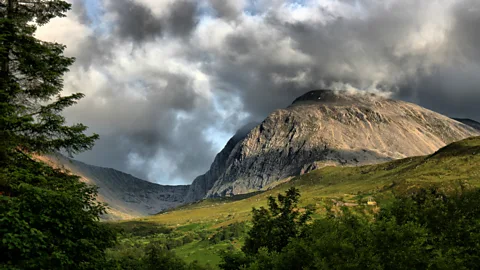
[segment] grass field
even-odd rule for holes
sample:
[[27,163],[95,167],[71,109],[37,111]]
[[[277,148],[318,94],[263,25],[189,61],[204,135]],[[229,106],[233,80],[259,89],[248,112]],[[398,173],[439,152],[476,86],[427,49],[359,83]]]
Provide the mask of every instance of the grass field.
[[267,197],[283,192],[291,186],[298,187],[302,195],[301,206],[312,205],[320,206],[327,200],[332,198],[350,201],[357,201],[372,196],[379,201],[401,186],[404,190],[414,186],[439,182],[447,182],[456,180],[467,181],[473,185],[480,185],[480,136],[451,144],[432,155],[408,158],[380,164],[357,167],[326,167],[294,178],[290,181],[271,190],[248,197],[242,196],[238,199],[234,197],[222,199],[209,199],[156,215],[143,218],[141,221],[160,223],[168,226],[177,227],[196,224],[208,224],[213,228],[223,226],[233,222],[244,221],[249,219],[252,207],[265,206]]
[[151,226],[156,226],[160,224],[169,228],[178,234],[185,233],[195,233],[204,236],[191,242],[175,248],[178,255],[189,261],[197,260],[201,262],[216,265],[220,259],[218,251],[232,246],[237,248],[241,246],[241,238],[212,245],[207,239],[221,228],[233,223],[249,221],[252,207],[266,206],[268,196],[275,196],[293,186],[299,189],[301,194],[300,207],[312,207],[316,209],[314,217],[321,217],[324,212],[324,206],[332,201],[358,204],[363,208],[369,198],[377,202],[380,207],[391,199],[393,193],[407,193],[412,189],[436,183],[447,186],[454,181],[466,182],[474,186],[480,186],[480,137],[475,137],[451,144],[428,156],[414,157],[398,160],[381,164],[358,167],[325,167],[297,177],[268,191],[228,198],[218,199],[209,199],[165,212],[133,221],[119,222],[125,226],[144,224]]

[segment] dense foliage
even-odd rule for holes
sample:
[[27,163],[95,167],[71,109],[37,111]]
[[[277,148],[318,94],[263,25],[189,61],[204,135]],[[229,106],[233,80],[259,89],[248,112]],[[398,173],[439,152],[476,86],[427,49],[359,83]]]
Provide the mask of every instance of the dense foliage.
[[[317,220],[303,227],[302,234],[294,236],[286,234],[288,244],[277,250],[271,248],[260,240],[257,244],[260,248],[254,253],[232,252],[224,254],[221,269],[389,269],[477,269],[480,263],[480,190],[466,188],[462,185],[454,191],[442,191],[436,187],[420,189],[407,196],[397,196],[391,205],[384,207],[373,217],[352,212],[347,208],[334,211],[330,209],[327,218]],[[269,227],[272,217],[264,218],[254,216],[257,232],[250,232],[249,235],[272,233],[260,228],[262,223]]]
[[269,209],[262,207],[259,209],[253,208],[252,213],[252,218],[253,228],[248,232],[248,236],[242,249],[245,254],[254,254],[258,252],[259,248],[264,247],[269,251],[280,251],[287,245],[290,238],[295,238],[301,235],[302,230],[306,223],[310,218],[311,210],[306,210],[303,214],[297,209],[297,205],[300,195],[298,190],[292,187],[287,191],[285,195],[278,194],[278,202],[272,197],[268,197],[268,205]]
[[202,270],[210,269],[210,267],[201,265],[196,262],[187,263],[177,256],[174,252],[169,249],[162,243],[154,242],[145,245],[137,245],[126,248],[125,247],[120,250],[122,252],[116,252],[113,256],[109,256],[110,258],[107,264],[108,269],[129,270],[155,270],[159,269],[166,270]]
[[0,259],[0,266],[15,269],[65,269],[73,267],[77,269],[94,269],[101,265],[105,249],[110,246],[115,238],[113,232],[98,221],[98,217],[104,212],[104,206],[96,202],[96,188],[87,185],[79,181],[78,177],[69,175],[33,160],[26,156],[17,155],[15,163],[2,168],[2,174],[9,182],[9,188],[8,195],[0,195],[0,251],[2,255]]
[[63,56],[64,46],[60,44],[41,41],[34,36],[37,26],[48,23],[51,18],[63,16],[70,6],[67,2],[59,0],[37,0],[33,1],[11,0],[0,0],[0,240],[0,269],[101,269],[105,262],[104,250],[112,245],[115,239],[114,233],[98,221],[99,217],[105,210],[104,206],[95,200],[97,192],[95,188],[80,182],[78,177],[67,174],[37,161],[31,156],[63,150],[69,153],[75,153],[92,148],[97,135],[88,136],[83,133],[87,129],[83,124],[67,125],[61,111],[77,102],[83,95],[78,93],[67,96],[60,96],[63,86],[63,75],[75,59]]
[[233,223],[228,225],[228,226],[220,228],[217,232],[216,231],[210,239],[210,243],[215,244],[217,244],[223,241],[233,241],[241,237],[247,232],[247,228],[244,222],[237,222]]

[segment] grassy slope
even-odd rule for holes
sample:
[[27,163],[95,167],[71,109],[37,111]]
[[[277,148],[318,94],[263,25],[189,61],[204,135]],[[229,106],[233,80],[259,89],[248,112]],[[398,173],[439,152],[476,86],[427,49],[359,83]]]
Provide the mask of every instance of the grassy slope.
[[[326,167],[295,178],[266,192],[230,198],[205,200],[201,202],[184,206],[168,212],[144,218],[137,221],[163,224],[181,230],[214,230],[234,222],[249,220],[252,207],[265,206],[267,197],[277,195],[292,186],[300,188],[301,196],[300,206],[315,205],[317,209],[316,216],[321,216],[324,203],[333,199],[348,202],[366,201],[368,197],[373,197],[380,205],[391,198],[391,192],[404,192],[413,187],[439,182],[448,182],[456,180],[465,180],[475,186],[480,186],[480,137],[475,137],[451,144],[441,149],[433,155],[408,158],[382,164],[357,167]],[[204,241],[197,241],[175,249],[178,254],[188,260],[197,260],[215,265],[219,261],[218,250],[224,248],[223,244],[211,245]],[[240,246],[241,239],[233,245]]]
[[356,167],[326,167],[295,178],[290,181],[271,190],[248,197],[244,195],[239,198],[211,199],[178,208],[165,213],[147,217],[141,220],[152,222],[156,222],[171,226],[178,226],[195,223],[207,223],[214,227],[219,227],[235,221],[243,221],[249,219],[251,208],[266,205],[266,198],[284,191],[292,186],[299,188],[302,195],[301,205],[314,204],[321,204],[326,198],[344,198],[348,200],[354,200],[371,195],[382,198],[384,193],[390,193],[394,183],[401,183],[409,185],[456,180],[467,180],[473,185],[480,185],[480,137],[475,137],[454,143],[443,148],[433,155],[403,159],[376,165]]

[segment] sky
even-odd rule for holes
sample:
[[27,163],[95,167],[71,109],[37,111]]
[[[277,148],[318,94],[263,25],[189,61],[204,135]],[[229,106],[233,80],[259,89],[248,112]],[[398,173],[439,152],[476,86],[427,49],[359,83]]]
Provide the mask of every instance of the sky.
[[248,123],[261,121],[275,109],[286,107],[297,97],[309,90],[323,88],[369,91],[412,102],[449,116],[480,119],[480,1],[472,0],[202,0],[69,0],[73,5],[66,18],[57,18],[37,30],[37,38],[67,45],[65,54],[76,58],[76,62],[65,76],[64,94],[82,92],[87,96],[64,113],[69,123],[83,123],[90,127],[88,133],[98,133],[101,137],[92,150],[79,155],[74,158],[94,165],[114,168],[152,182],[175,185],[191,183],[195,177],[207,171],[215,156],[238,129]]

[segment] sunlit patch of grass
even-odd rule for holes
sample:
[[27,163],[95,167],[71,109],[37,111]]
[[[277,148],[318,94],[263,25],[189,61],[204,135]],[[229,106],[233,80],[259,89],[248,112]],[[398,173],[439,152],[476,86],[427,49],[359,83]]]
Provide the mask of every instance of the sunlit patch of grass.
[[341,198],[345,200],[357,200],[370,196],[384,200],[391,194],[393,189],[400,184],[405,185],[418,185],[454,181],[467,181],[474,186],[480,186],[480,137],[475,137],[451,144],[441,149],[436,153],[428,156],[412,157],[381,164],[356,167],[326,167],[295,178],[270,190],[258,193],[253,196],[242,198],[231,198],[207,200],[170,211],[166,213],[148,217],[148,222],[156,222],[171,226],[193,223],[208,224],[212,227],[218,227],[218,224],[228,224],[249,219],[252,207],[266,206],[266,200],[268,196],[274,196],[285,191],[292,186],[299,188],[302,195],[300,202],[301,206],[312,205],[323,208],[324,202],[331,198]]
[[175,253],[180,257],[186,261],[189,262],[197,261],[203,265],[209,264],[210,266],[217,267],[221,260],[220,252],[227,249],[232,244],[225,242],[213,245],[206,241],[196,241],[175,249]]

